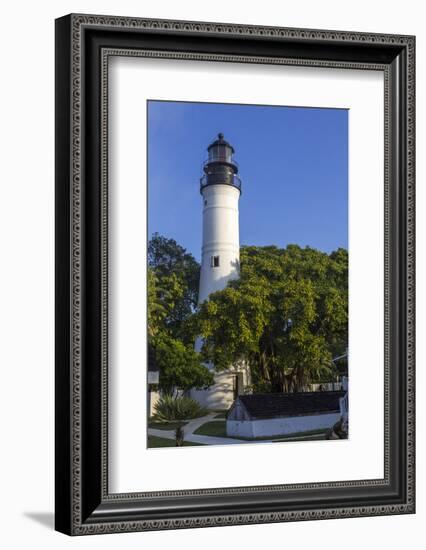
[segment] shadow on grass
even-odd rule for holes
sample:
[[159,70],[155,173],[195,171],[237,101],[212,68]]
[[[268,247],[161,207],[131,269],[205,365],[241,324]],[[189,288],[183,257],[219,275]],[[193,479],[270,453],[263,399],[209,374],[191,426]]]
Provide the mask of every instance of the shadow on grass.
[[[148,448],[176,447],[175,440],[163,438],[155,436],[149,435],[148,438]],[[184,441],[182,446],[201,446],[203,444]]]
[[[310,430],[312,431],[301,432],[283,435],[267,436],[255,438],[249,438],[241,436],[232,436],[233,439],[240,439],[244,441],[261,442],[266,441],[281,442],[325,440],[326,430]],[[205,423],[194,431],[194,434],[199,435],[215,437],[222,437],[226,438],[229,437],[226,432],[226,422],[223,420],[215,420]]]

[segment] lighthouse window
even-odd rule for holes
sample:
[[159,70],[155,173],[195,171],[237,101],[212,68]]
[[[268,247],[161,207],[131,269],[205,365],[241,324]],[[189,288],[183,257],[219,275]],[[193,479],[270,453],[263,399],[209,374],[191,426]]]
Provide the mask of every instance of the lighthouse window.
[[219,267],[219,256],[212,256],[211,261],[211,266],[214,267]]

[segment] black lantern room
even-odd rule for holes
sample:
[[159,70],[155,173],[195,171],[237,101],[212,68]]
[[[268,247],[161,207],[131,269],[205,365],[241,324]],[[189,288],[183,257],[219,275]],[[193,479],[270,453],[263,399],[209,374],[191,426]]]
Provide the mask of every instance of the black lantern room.
[[238,175],[238,165],[233,158],[234,148],[224,138],[223,134],[219,132],[217,139],[210,144],[207,149],[208,153],[208,158],[204,163],[203,168],[204,174],[200,180],[200,192],[207,186],[221,184],[234,186],[241,191],[241,181]]

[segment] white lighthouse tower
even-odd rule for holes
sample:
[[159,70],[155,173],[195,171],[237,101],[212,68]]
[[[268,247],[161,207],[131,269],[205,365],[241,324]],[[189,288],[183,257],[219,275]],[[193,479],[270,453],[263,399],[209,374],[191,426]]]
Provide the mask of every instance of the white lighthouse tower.
[[208,147],[208,158],[204,164],[204,174],[200,181],[200,189],[203,201],[203,226],[202,255],[199,294],[199,303],[205,301],[211,293],[225,288],[229,280],[238,278],[239,274],[239,200],[241,192],[241,182],[238,176],[238,167],[233,158],[234,148],[224,140],[223,134],[219,134],[217,139]]
[[[230,280],[239,278],[239,201],[241,193],[241,181],[238,175],[238,166],[233,158],[234,148],[224,138],[221,132],[215,140],[208,147],[208,157],[203,166],[204,173],[200,181],[200,190],[202,197],[203,213],[202,255],[199,292],[199,303],[205,302],[211,293],[224,289]],[[227,371],[215,373],[215,384],[206,390],[192,390],[191,396],[210,409],[227,409],[238,395],[243,392],[243,388],[248,382],[247,372],[240,366],[231,366]],[[201,340],[196,343],[196,348],[200,349],[202,344]],[[208,367],[214,370],[214,364]]]

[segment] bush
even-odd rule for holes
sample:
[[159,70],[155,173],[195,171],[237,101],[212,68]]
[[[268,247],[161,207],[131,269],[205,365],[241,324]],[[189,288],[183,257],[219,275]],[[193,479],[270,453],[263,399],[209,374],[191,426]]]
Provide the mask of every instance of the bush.
[[207,410],[199,405],[197,401],[188,397],[174,397],[170,395],[164,395],[159,399],[154,408],[154,418],[159,421],[163,422],[170,421],[183,420],[196,418],[207,414]]
[[204,389],[210,386],[214,383],[214,378],[212,373],[205,365],[201,363],[201,356],[193,349],[193,345],[185,345],[183,342],[164,333],[160,333],[155,337],[150,340],[155,356],[156,363],[160,372],[159,386],[165,393],[170,394],[177,388],[181,390],[200,389]]

